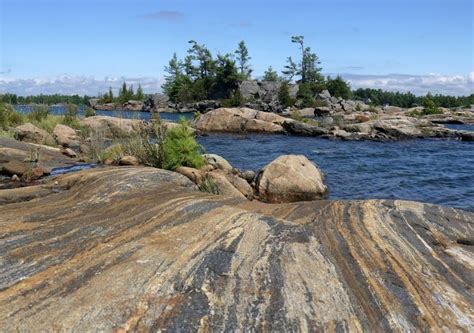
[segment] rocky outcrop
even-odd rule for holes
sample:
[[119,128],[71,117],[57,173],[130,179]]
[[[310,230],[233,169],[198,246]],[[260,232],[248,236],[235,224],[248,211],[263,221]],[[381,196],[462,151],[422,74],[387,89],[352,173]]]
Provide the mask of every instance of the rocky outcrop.
[[217,132],[240,133],[250,132],[271,133],[284,133],[285,131],[281,125],[286,119],[275,114],[267,113],[247,108],[220,108],[202,115],[197,119],[195,120],[194,127],[201,132]]
[[[282,113],[284,107],[280,104],[279,97],[279,93],[282,82],[248,80],[241,83],[239,87],[239,91],[242,97],[250,102],[245,106],[261,111]],[[296,97],[298,90],[298,85],[289,85],[289,93],[292,98]]]
[[41,129],[30,123],[26,123],[15,128],[16,135],[18,140],[30,143],[40,144],[53,145],[55,144],[55,140],[53,138],[49,133],[42,129]]
[[328,134],[328,130],[324,128],[306,123],[298,121],[291,120],[289,119],[282,124],[283,127],[289,134],[301,136],[320,136]]
[[43,174],[49,174],[48,170],[58,167],[64,167],[73,165],[79,163],[76,159],[67,157],[61,153],[60,149],[40,145],[24,143],[13,139],[4,138],[0,138],[0,173],[1,173],[11,176],[16,175],[20,177],[27,173],[30,173],[34,168],[41,167],[43,171]]
[[0,325],[5,332],[94,331],[308,331],[313,330],[370,332],[425,331],[472,331],[474,325],[473,294],[473,263],[474,215],[464,211],[413,202],[382,200],[356,201],[321,201],[276,205],[227,198],[198,192],[190,181],[180,174],[149,168],[105,168],[64,175],[42,186],[0,191],[0,204],[5,196],[12,199],[0,207]]
[[144,111],[144,104],[142,101],[132,100],[127,101],[129,102],[124,103],[121,107],[121,109],[128,111]]
[[93,107],[93,109],[97,110],[108,111],[112,111],[118,109],[117,104],[115,103],[110,103],[100,104],[96,103]]
[[76,131],[70,127],[62,124],[57,124],[54,129],[53,131],[53,135],[58,144],[65,147],[79,147],[80,145],[80,137],[78,136]]
[[324,183],[324,176],[317,166],[302,155],[284,155],[279,157],[267,165],[260,173],[257,180],[257,190],[260,200],[268,202],[289,202],[315,200],[323,198],[327,193],[327,187]]
[[115,138],[133,135],[138,132],[146,130],[147,126],[145,122],[141,120],[135,119],[127,119],[115,117],[101,116],[91,116],[93,117],[88,117],[81,120],[82,125],[87,127],[97,132],[100,132],[104,137],[109,138]]

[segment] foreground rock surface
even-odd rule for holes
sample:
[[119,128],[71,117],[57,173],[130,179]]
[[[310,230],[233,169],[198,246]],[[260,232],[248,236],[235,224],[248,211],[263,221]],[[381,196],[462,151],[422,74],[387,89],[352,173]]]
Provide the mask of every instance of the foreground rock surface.
[[403,201],[321,201],[275,205],[233,200],[196,191],[194,184],[182,175],[150,168],[121,167],[90,170],[62,176],[46,185],[7,191],[18,200],[41,195],[37,200],[0,205],[0,325],[3,331],[197,331],[306,331],[310,330],[353,331],[472,331],[474,323],[473,274],[474,214],[454,209]]

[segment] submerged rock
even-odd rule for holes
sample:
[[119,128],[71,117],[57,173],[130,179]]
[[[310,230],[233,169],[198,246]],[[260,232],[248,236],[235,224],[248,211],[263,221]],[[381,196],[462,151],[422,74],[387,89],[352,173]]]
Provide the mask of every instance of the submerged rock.
[[266,166],[261,172],[258,177],[257,184],[257,189],[260,200],[268,202],[277,202],[275,203],[315,200],[323,198],[327,192],[327,187],[324,183],[324,178],[322,173],[315,164],[302,155],[284,155],[279,157]]
[[0,191],[0,325],[3,331],[131,331],[291,331],[328,330],[385,332],[398,331],[470,331],[474,324],[473,296],[470,288],[474,282],[472,241],[474,214],[460,210],[413,202],[384,200],[352,201],[318,201],[271,205],[225,198],[200,192],[187,177],[150,167],[95,169],[61,176],[43,186]]

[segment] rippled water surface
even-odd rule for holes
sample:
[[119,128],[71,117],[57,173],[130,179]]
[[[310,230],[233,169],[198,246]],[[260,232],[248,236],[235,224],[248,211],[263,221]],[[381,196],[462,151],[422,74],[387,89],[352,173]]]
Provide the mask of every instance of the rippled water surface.
[[451,140],[408,140],[395,142],[341,141],[314,138],[267,135],[238,135],[221,134],[202,137],[198,139],[207,152],[221,155],[237,168],[258,170],[281,154],[303,154],[320,166],[325,175],[331,198],[350,199],[362,199],[379,198],[412,200],[432,203],[474,211],[474,143]]
[[[394,142],[342,141],[314,138],[273,135],[245,135],[215,134],[198,138],[207,152],[219,154],[224,157],[236,168],[258,170],[282,154],[303,154],[320,166],[326,177],[326,181],[329,186],[331,198],[346,199],[370,199],[377,198],[413,200],[432,203],[474,211],[474,143],[451,140],[407,140]],[[97,115],[102,115],[149,120],[151,113],[143,112],[117,111],[97,111]],[[192,119],[192,113],[160,113],[161,118],[170,121],[176,121],[181,117]],[[474,131],[474,125],[444,125],[453,129]],[[55,114],[64,114],[64,106],[54,106],[49,109]],[[28,113],[31,108],[27,106],[16,106],[17,110]],[[79,108],[80,114],[85,109]]]

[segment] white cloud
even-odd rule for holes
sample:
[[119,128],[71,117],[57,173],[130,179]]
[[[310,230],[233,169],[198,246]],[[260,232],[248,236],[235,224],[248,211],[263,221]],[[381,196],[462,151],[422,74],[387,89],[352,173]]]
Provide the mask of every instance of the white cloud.
[[398,74],[378,75],[345,74],[341,74],[342,77],[351,82],[352,89],[363,88],[372,88],[390,91],[411,92],[417,95],[423,95],[429,92],[434,94],[459,95],[468,95],[474,93],[474,72],[470,72],[467,76],[457,75],[445,75],[439,74],[417,75]]
[[129,85],[133,85],[135,90],[140,83],[145,93],[153,93],[161,91],[162,80],[152,77],[106,77],[102,79],[98,79],[93,77],[81,76],[70,76],[64,75],[58,77],[50,78],[44,77],[40,78],[22,79],[17,79],[0,76],[0,93],[13,93],[21,95],[54,94],[56,93],[69,95],[72,94],[95,96],[101,93],[105,93],[111,87],[116,94],[124,81]]
[[[26,79],[17,79],[0,75],[0,93],[14,93],[20,95],[52,94],[56,93],[67,94],[74,94],[94,96],[107,91],[110,85],[116,94],[119,88],[124,81],[136,88],[140,83],[146,93],[160,92],[163,79],[156,77],[106,77],[99,79],[88,76],[69,76],[65,75],[52,78],[47,77]],[[395,74],[381,75],[341,74],[346,80],[350,81],[353,89],[362,88],[372,88],[393,91],[411,92],[418,95],[423,95],[427,92],[454,95],[468,95],[474,93],[474,71],[465,76],[459,75],[444,75],[440,74],[418,75]]]

